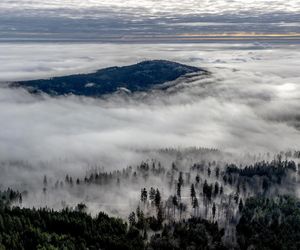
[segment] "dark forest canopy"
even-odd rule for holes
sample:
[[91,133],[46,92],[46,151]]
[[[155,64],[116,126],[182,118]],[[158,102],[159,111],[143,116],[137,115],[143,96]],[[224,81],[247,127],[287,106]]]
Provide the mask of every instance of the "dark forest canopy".
[[279,249],[293,250],[300,249],[300,200],[287,196],[281,196],[271,199],[262,197],[254,198],[250,198],[246,201],[241,218],[236,228],[237,230],[237,240],[241,249]]
[[13,83],[12,86],[17,87],[21,86],[26,88],[33,93],[43,92],[53,96],[70,94],[96,97],[101,95],[113,93],[119,90],[127,92],[144,91],[148,90],[154,87],[170,81],[173,81],[182,76],[193,73],[201,73],[205,74],[209,72],[202,69],[173,62],[164,60],[154,60],[150,61],[144,61],[133,65],[120,67],[112,67],[99,70],[93,73],[85,74],[79,74],[38,80],[24,81]]
[[[129,225],[120,219],[111,217],[101,212],[96,217],[92,217],[84,211],[84,204],[80,204],[74,209],[65,209],[61,211],[55,211],[48,209],[29,209],[16,207],[12,208],[5,206],[0,208],[0,249],[18,250],[23,249],[107,249],[140,249],[154,250],[206,249],[233,249],[233,248],[223,243],[224,230],[218,228],[217,222],[213,222],[193,216],[189,219],[177,221],[167,221],[159,228],[154,229],[146,228],[145,225],[151,225],[156,218],[148,217],[138,210],[137,220],[129,217]],[[241,217],[236,227],[237,243],[234,248],[235,249],[299,249],[300,227],[300,201],[289,196],[279,196],[272,199],[262,197],[248,198],[241,212]]]
[[14,250],[27,249],[33,250],[36,249],[96,249],[125,249],[143,249],[144,244],[138,232],[128,229],[126,223],[120,219],[110,217],[103,213],[100,213],[94,218],[80,210],[74,211],[65,210],[58,212],[46,209],[35,210],[35,209],[6,208],[0,210],[0,249]]

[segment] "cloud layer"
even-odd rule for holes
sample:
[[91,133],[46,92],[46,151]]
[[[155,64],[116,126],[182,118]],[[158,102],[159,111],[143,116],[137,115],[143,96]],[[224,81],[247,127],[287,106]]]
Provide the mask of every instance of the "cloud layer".
[[[183,34],[212,34],[235,33],[278,33],[283,34],[300,33],[299,24],[299,13],[300,5],[298,0],[287,1],[279,0],[254,0],[250,1],[244,0],[233,1],[229,0],[207,0],[203,1],[193,0],[176,1],[148,0],[138,1],[132,0],[128,1],[114,0],[97,1],[91,0],[82,2],[78,0],[61,1],[19,0],[21,1],[2,0],[0,4],[0,40],[13,39],[47,40],[76,39],[91,40],[95,39],[114,40],[122,41],[131,38],[149,40],[153,36],[165,36]],[[164,38],[171,41],[175,38]]]

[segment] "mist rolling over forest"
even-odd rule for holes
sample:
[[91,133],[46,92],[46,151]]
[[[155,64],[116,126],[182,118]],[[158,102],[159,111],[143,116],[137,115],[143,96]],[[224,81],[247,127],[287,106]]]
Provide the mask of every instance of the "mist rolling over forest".
[[13,1],[3,0],[0,6],[0,249],[250,249],[300,249],[300,192],[300,130],[300,66],[299,23],[295,21],[299,16],[299,3],[295,1],[202,1],[132,1],[63,1]]

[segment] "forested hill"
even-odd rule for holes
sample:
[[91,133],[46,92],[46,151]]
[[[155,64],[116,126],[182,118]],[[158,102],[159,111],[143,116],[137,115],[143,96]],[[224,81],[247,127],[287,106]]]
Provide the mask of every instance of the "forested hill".
[[64,95],[69,94],[89,96],[95,97],[115,92],[121,89],[132,92],[137,91],[144,91],[150,89],[155,86],[166,82],[173,81],[182,76],[191,73],[208,73],[205,70],[195,67],[185,65],[174,62],[163,60],[154,60],[150,61],[145,61],[133,65],[120,67],[112,67],[99,70],[93,73],[85,74],[79,74],[38,80],[24,81],[13,83],[12,86],[17,87],[26,87],[30,92],[35,93],[43,92],[52,95]]

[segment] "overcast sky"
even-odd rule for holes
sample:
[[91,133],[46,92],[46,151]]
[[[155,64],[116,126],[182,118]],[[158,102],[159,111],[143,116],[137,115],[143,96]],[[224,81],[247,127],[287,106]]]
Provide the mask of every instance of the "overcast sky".
[[0,0],[0,40],[11,39],[77,39],[132,40],[138,39],[151,40],[148,36],[154,36],[169,40],[182,39],[182,36],[188,36],[198,34],[202,35],[242,33],[276,34],[295,35],[300,33],[300,1],[296,0],[218,0],[165,0],[130,0],[126,1],[122,0],[46,0]]

